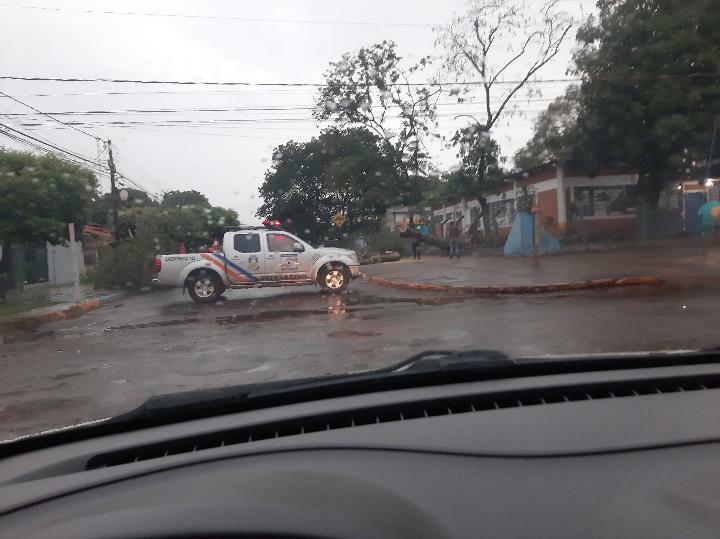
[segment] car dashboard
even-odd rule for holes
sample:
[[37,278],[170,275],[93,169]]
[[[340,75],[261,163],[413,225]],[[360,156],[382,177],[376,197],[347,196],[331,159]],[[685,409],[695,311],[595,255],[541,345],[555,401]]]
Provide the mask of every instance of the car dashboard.
[[225,415],[81,440],[5,456],[0,462],[0,537],[104,538],[261,536],[266,537],[716,537],[720,522],[720,367],[712,363],[681,366],[624,369],[455,383],[339,397]]

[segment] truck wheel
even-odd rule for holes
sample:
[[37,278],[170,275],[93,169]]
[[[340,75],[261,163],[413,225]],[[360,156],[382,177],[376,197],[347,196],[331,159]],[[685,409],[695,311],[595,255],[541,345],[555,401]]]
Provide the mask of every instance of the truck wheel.
[[318,284],[324,292],[333,293],[340,293],[346,290],[350,282],[351,278],[350,272],[346,266],[339,264],[335,265],[329,265],[321,270],[318,275]]
[[216,301],[224,291],[225,287],[221,280],[215,272],[201,271],[189,276],[186,283],[190,297],[197,303],[210,303]]

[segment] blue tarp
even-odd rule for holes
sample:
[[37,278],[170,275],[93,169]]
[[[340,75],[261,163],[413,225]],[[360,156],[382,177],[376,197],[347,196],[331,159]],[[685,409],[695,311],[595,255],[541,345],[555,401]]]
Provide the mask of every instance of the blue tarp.
[[[534,216],[528,213],[521,212],[517,214],[516,218],[504,247],[504,256],[532,256],[534,251]],[[560,241],[543,229],[541,232],[540,254],[546,254],[556,252],[560,249]]]
[[702,205],[697,212],[698,217],[700,220],[700,227],[699,229],[701,233],[706,233],[712,231],[715,226],[720,226],[720,220],[712,218],[712,212],[713,208],[720,206],[720,202],[714,201],[710,201]]

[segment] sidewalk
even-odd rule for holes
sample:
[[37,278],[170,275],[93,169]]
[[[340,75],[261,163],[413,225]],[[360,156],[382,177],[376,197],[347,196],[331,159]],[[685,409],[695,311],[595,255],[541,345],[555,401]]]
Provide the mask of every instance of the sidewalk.
[[124,294],[120,292],[110,291],[95,291],[91,285],[80,285],[80,303],[75,303],[72,285],[62,286],[53,286],[46,284],[26,286],[22,293],[12,292],[5,303],[0,303],[0,327],[4,326],[31,325],[53,320],[67,318],[88,311],[96,309],[105,304],[120,298]]
[[[410,259],[373,266],[363,267],[363,273],[378,284],[385,284],[381,280],[422,285],[437,285],[444,287],[530,287],[602,280],[606,286],[612,286],[607,280],[622,280],[630,277],[653,276],[656,284],[660,281],[679,283],[696,282],[720,284],[720,247],[704,248],[684,246],[671,248],[616,252],[591,253],[541,257],[539,267],[534,267],[531,258],[469,256],[454,260],[437,256],[426,257],[418,261]],[[654,284],[629,281],[620,284]]]

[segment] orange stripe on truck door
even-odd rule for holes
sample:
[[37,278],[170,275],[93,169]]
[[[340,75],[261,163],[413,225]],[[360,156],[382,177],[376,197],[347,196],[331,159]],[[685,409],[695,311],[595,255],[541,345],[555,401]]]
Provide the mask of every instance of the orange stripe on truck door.
[[227,273],[228,277],[234,282],[241,282],[243,283],[249,281],[246,277],[241,275],[228,267],[226,271],[225,265],[221,263],[218,259],[209,254],[201,253],[201,256],[206,260],[212,263],[214,267],[220,269],[223,273]]

